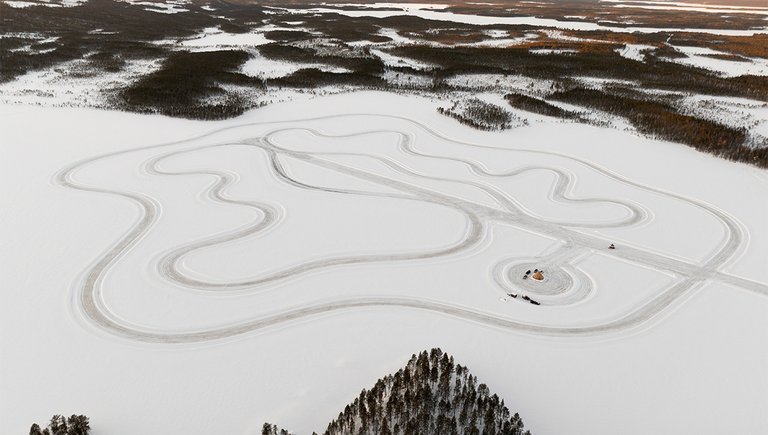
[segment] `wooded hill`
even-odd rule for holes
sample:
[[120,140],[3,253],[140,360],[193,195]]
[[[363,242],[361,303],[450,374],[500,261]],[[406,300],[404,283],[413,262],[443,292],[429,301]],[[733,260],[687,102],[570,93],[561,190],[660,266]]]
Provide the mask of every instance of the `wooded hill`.
[[[370,390],[363,389],[358,396],[340,412],[337,418],[329,423],[323,435],[530,435],[517,412],[512,414],[501,398],[491,392],[486,384],[478,383],[477,377],[471,374],[467,367],[455,364],[453,357],[434,347],[431,351],[413,355],[404,368],[377,381]],[[269,423],[264,423],[262,435],[290,435],[287,431]]]

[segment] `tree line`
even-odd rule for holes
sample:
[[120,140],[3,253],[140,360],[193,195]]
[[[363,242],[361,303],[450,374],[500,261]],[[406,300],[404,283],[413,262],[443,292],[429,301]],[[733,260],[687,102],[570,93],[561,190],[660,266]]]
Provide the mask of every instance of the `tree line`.
[[62,415],[57,414],[52,417],[46,427],[42,428],[36,423],[32,424],[29,431],[29,435],[89,435],[91,428],[88,416],[74,414],[67,418]]

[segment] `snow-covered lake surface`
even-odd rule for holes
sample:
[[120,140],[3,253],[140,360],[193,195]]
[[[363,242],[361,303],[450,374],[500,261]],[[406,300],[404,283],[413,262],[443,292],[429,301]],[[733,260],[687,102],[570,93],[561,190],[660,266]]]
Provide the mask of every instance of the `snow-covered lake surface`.
[[618,8],[623,8],[680,11],[699,12],[718,14],[728,13],[733,14],[747,14],[768,15],[768,7],[752,6],[743,6],[713,3],[709,4],[689,2],[659,1],[613,0],[599,0],[602,2]]
[[[304,434],[319,431],[364,387],[401,366],[412,353],[438,345],[468,367],[522,417],[534,434],[765,433],[768,383],[768,270],[764,264],[768,245],[768,176],[764,170],[720,160],[678,145],[582,124],[540,122],[502,133],[477,132],[436,113],[437,102],[385,93],[361,92],[271,105],[225,122],[199,122],[85,109],[0,105],[2,195],[0,260],[3,281],[0,323],[0,422],[14,434],[57,412],[90,415],[95,432],[114,435],[220,433],[257,435],[265,419]],[[538,265],[547,274],[541,284],[523,280],[521,270]],[[508,293],[541,301],[538,307]]]

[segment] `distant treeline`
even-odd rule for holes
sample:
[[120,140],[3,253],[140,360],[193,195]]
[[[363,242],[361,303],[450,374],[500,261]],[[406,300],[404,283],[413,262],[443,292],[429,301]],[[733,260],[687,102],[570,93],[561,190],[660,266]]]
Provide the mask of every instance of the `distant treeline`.
[[760,148],[750,147],[747,143],[747,131],[727,126],[708,120],[680,113],[672,106],[663,102],[644,99],[638,94],[630,95],[615,94],[610,92],[584,88],[574,88],[549,95],[552,99],[572,104],[596,109],[626,118],[639,132],[662,139],[687,144],[699,150],[731,160],[749,163],[762,167],[768,168],[768,148]]
[[[35,6],[16,8],[0,3],[5,34],[0,45],[0,82],[10,81],[28,72],[61,67],[62,74],[81,78],[128,71],[133,61],[157,61],[160,69],[104,91],[110,96],[108,108],[197,119],[222,119],[236,116],[255,106],[263,90],[281,88],[309,90],[330,85],[335,88],[388,90],[402,93],[410,91],[454,99],[456,94],[477,92],[477,88],[459,85],[450,78],[467,74],[493,74],[551,83],[550,91],[527,95],[517,92],[506,96],[510,106],[544,115],[582,121],[582,115],[565,111],[543,100],[551,92],[561,101],[622,116],[645,134],[683,143],[728,159],[768,166],[768,150],[759,143],[745,143],[746,132],[693,116],[663,100],[664,91],[768,101],[768,77],[751,75],[727,77],[672,61],[686,56],[676,46],[708,47],[724,52],[716,57],[738,62],[750,57],[768,58],[768,35],[739,36],[711,35],[689,32],[640,34],[603,31],[580,32],[563,30],[559,37],[532,26],[477,25],[427,20],[415,16],[349,17],[333,14],[277,14],[253,3],[218,1],[207,3],[214,12],[195,2],[183,5],[187,12],[164,14],[151,11],[142,5],[108,0],[90,0],[76,6],[63,8]],[[181,42],[213,27],[229,33],[253,32],[259,26],[272,42],[247,49],[189,52]],[[301,64],[305,67],[283,77],[262,80],[243,73],[242,67],[256,49],[267,59]],[[445,113],[473,127],[484,129],[504,128],[503,113],[478,106],[464,110],[444,109]],[[629,96],[603,89],[580,89],[572,83],[580,77],[626,83],[626,87],[661,91],[658,96]],[[369,43],[391,42],[400,36],[414,42],[380,48],[393,55],[431,65],[425,70],[389,66],[371,52]],[[489,27],[521,42],[507,47],[471,45],[487,39]],[[628,59],[618,54],[629,43],[653,47],[644,52],[644,62]],[[396,71],[420,79],[398,84],[386,82],[381,74]],[[506,94],[511,91],[490,80],[485,90]],[[691,19],[676,13],[667,18],[685,21]],[[535,54],[534,49],[554,50],[550,55]],[[344,72],[328,72],[330,67],[343,68]],[[302,20],[301,28],[296,28],[294,20]],[[262,29],[267,22],[274,30]]]

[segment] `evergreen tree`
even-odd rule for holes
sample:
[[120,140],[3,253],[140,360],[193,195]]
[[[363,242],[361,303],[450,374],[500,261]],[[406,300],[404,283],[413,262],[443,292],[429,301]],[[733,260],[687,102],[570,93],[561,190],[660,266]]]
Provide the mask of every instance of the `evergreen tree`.
[[47,427],[42,428],[36,423],[32,424],[29,431],[29,435],[89,435],[91,429],[88,416],[72,414],[68,419],[62,415],[56,414],[51,418]]
[[52,417],[49,423],[48,427],[52,435],[67,435],[67,423],[65,417],[57,414]]
[[89,423],[89,418],[84,415],[76,415],[72,414],[68,419],[68,428],[67,435],[88,435],[91,429]]

